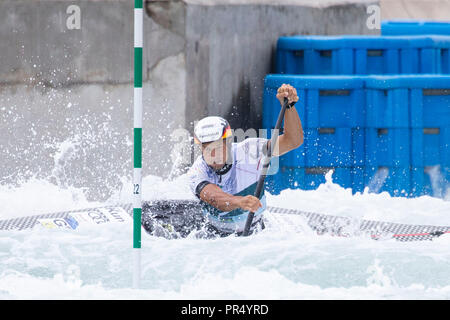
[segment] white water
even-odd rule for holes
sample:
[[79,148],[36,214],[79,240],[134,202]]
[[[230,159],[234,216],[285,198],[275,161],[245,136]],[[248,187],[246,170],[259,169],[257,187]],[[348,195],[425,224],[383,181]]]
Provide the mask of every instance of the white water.
[[[273,299],[450,299],[450,237],[445,235],[433,241],[401,243],[393,240],[377,241],[366,238],[346,238],[314,235],[300,217],[267,213],[268,225],[263,232],[248,238],[231,237],[212,240],[192,239],[169,240],[142,235],[142,279],[141,290],[131,289],[132,277],[132,226],[121,224],[98,227],[85,227],[76,231],[47,230],[0,232],[0,299]],[[422,197],[413,199],[393,198],[386,194],[355,194],[334,184],[329,180],[315,191],[287,190],[276,196],[268,195],[268,204],[317,212],[369,219],[417,224],[450,225],[450,202],[438,198]],[[62,189],[43,180],[31,180],[18,187],[0,186],[0,219],[46,212],[52,212],[103,205],[99,203],[88,202],[80,189]],[[143,180],[144,199],[161,198],[192,198],[183,176],[173,181],[166,181],[150,175]],[[131,185],[124,179],[125,185],[130,187],[119,190],[105,204],[131,202]]]

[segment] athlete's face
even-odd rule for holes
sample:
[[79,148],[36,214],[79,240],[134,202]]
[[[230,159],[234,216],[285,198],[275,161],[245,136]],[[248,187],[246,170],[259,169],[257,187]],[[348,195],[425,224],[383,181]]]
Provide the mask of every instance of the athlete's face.
[[202,144],[202,151],[203,157],[207,164],[211,167],[216,170],[220,169],[226,164],[227,158],[227,146],[226,139],[222,139],[217,141]]

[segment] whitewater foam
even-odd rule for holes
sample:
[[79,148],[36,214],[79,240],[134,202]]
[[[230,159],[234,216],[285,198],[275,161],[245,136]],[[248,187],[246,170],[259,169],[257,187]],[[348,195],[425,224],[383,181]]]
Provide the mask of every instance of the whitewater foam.
[[[450,237],[445,235],[432,241],[403,243],[393,240],[375,241],[365,237],[344,238],[327,235],[320,236],[311,231],[301,217],[267,213],[267,229],[249,238],[231,237],[209,240],[191,238],[171,240],[142,235],[142,279],[141,290],[131,289],[132,275],[132,225],[126,223],[101,227],[87,226],[79,230],[59,230],[5,231],[0,234],[0,298],[5,299],[450,299],[450,280],[448,276],[450,261]],[[366,193],[353,195],[350,190],[341,188],[329,179],[315,191],[285,190],[279,195],[266,194],[269,205],[351,217],[395,222],[446,225],[450,224],[450,202],[435,198],[423,197],[412,199],[394,198],[385,193],[379,194]],[[116,190],[107,202],[87,202],[82,189],[62,188],[44,180],[31,180],[17,187],[0,186],[0,219],[17,216],[131,202],[132,196],[132,183],[123,177],[123,188]],[[143,199],[148,200],[159,198],[194,199],[187,186],[184,176],[169,181],[153,176],[143,178]]]

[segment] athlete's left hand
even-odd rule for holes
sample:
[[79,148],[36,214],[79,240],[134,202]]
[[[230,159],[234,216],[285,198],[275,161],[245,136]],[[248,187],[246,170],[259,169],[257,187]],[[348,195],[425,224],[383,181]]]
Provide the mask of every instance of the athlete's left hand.
[[284,102],[284,98],[287,98],[288,100],[289,105],[292,105],[296,103],[299,99],[296,89],[292,86],[288,84],[282,84],[282,86],[278,88],[276,96],[282,106]]

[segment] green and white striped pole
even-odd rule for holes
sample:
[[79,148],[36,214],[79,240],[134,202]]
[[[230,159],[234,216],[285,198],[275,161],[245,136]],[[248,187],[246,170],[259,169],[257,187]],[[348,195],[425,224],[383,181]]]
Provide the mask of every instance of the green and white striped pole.
[[134,253],[133,288],[139,288],[140,284],[141,262],[141,231],[142,199],[141,195],[142,169],[142,69],[143,35],[143,0],[135,0],[134,17],[134,161],[133,184],[133,249]]

